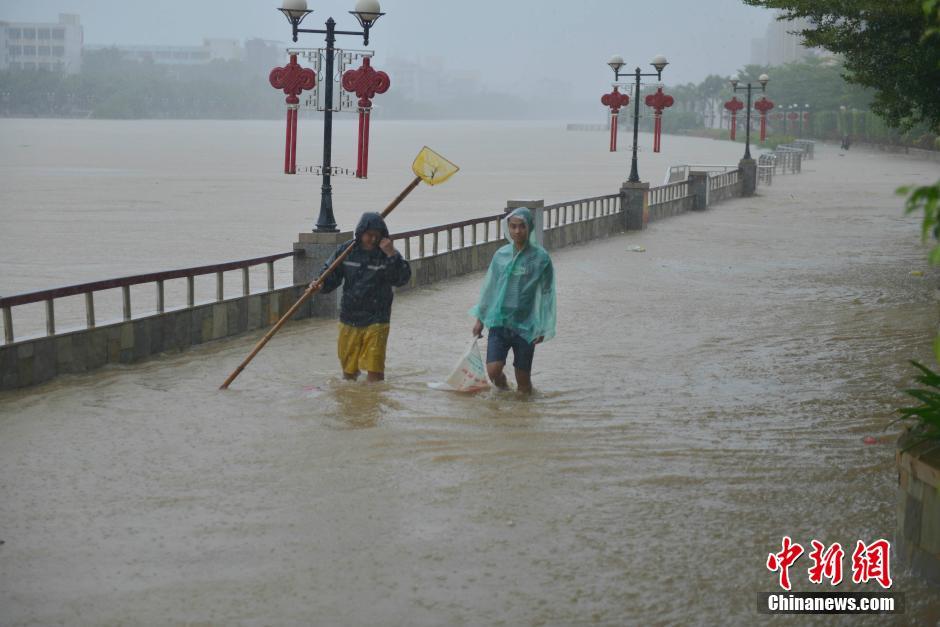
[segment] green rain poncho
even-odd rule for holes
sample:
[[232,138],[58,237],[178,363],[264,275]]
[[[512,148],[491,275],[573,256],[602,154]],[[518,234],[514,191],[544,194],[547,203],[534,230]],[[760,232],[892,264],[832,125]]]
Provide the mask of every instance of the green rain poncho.
[[[526,208],[517,208],[502,221],[503,234],[511,243],[502,247],[494,254],[482,287],[478,303],[470,310],[470,314],[480,320],[487,328],[500,327],[510,328],[530,343],[541,336],[545,342],[555,335],[556,315],[556,299],[553,267],[549,254],[536,242],[532,212]],[[508,222],[510,218],[523,218],[529,229],[528,244],[518,253],[509,235]]]

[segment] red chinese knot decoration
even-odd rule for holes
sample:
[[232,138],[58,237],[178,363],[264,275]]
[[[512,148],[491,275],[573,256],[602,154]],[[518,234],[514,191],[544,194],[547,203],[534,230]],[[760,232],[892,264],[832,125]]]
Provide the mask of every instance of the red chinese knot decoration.
[[601,97],[602,104],[610,108],[610,116],[611,114],[610,127],[611,132],[610,141],[610,151],[614,153],[617,149],[617,126],[620,107],[628,105],[630,100],[629,95],[620,93],[618,87],[615,86],[612,92],[605,94]]
[[346,91],[353,92],[358,96],[359,125],[356,178],[367,178],[370,113],[372,106],[372,99],[377,94],[385,93],[390,85],[390,78],[385,72],[374,70],[371,66],[369,57],[364,57],[360,68],[346,71],[342,77],[342,86]]
[[269,73],[269,81],[273,88],[283,90],[287,97],[287,123],[285,153],[285,173],[290,174],[296,173],[297,118],[299,103],[299,95],[302,91],[312,89],[316,83],[316,75],[313,69],[301,67],[297,62],[297,54],[291,54],[289,64],[283,67],[276,67]]
[[659,87],[655,93],[646,96],[645,100],[645,104],[654,109],[654,137],[653,152],[660,152],[661,139],[661,117],[663,109],[670,107],[674,104],[674,98],[666,94],[662,91],[662,87]]
[[755,102],[754,107],[760,114],[760,141],[763,142],[766,138],[766,121],[768,112],[774,107],[774,103],[765,97],[763,97]]
[[732,99],[724,103],[724,107],[731,113],[730,132],[730,139],[734,142],[736,135],[736,114],[744,107],[743,103],[733,96]]

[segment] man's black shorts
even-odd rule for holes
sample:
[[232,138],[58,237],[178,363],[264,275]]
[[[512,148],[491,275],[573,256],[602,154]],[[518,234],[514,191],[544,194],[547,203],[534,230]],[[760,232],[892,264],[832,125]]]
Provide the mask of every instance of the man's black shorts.
[[489,329],[486,359],[487,363],[506,361],[510,348],[512,348],[514,357],[513,365],[516,369],[531,372],[535,343],[526,342],[524,338],[510,329],[503,327],[494,327]]

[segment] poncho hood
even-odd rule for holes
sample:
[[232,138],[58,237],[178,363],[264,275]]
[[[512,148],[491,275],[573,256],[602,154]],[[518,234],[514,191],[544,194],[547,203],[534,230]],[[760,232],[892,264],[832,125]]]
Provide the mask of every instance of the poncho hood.
[[504,238],[511,243],[514,244],[509,232],[509,218],[522,218],[525,222],[528,228],[528,244],[538,246],[537,239],[535,235],[535,224],[534,217],[531,210],[525,207],[520,207],[515,209],[502,220],[502,226]]
[[389,232],[384,220],[379,213],[371,212],[364,212],[355,229],[354,236],[356,241],[360,240],[363,233],[368,230],[373,229],[380,231],[382,238],[389,238]]

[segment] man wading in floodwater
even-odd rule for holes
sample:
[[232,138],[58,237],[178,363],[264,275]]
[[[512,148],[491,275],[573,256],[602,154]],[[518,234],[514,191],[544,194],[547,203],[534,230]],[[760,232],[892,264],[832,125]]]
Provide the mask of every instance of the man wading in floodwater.
[[476,318],[472,333],[479,338],[484,327],[489,327],[486,359],[487,375],[498,388],[507,389],[508,385],[503,371],[508,353],[512,349],[516,381],[519,393],[532,393],[531,372],[535,346],[555,336],[556,310],[555,284],[552,262],[546,250],[537,244],[534,232],[534,221],[531,211],[526,208],[517,208],[502,223],[504,235],[511,243],[502,247],[494,254],[482,287],[479,300],[469,313]]
[[[324,280],[322,293],[328,293],[343,285],[337,350],[344,378],[348,380],[357,380],[361,370],[367,370],[367,380],[373,382],[384,381],[386,350],[393,297],[392,287],[404,286],[411,277],[410,265],[395,249],[385,223],[380,214],[368,212],[363,214],[355,230],[355,247],[342,264]],[[320,270],[321,275],[352,242],[348,241],[340,245]]]

